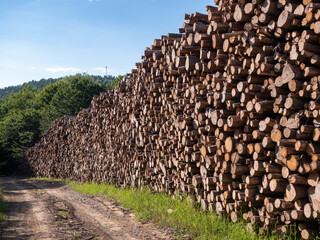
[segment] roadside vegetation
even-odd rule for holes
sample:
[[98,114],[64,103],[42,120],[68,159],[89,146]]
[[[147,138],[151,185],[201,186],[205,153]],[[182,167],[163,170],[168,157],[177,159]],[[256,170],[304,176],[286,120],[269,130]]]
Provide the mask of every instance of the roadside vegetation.
[[7,207],[7,206],[4,200],[3,195],[3,190],[1,186],[0,187],[0,221],[1,223],[4,219],[6,215]]
[[[254,232],[247,230],[245,221],[241,221],[234,223],[228,219],[223,217],[219,217],[216,213],[201,210],[195,202],[190,198],[176,199],[164,193],[154,193],[145,188],[132,189],[128,188],[118,188],[111,185],[91,183],[79,183],[66,180],[65,183],[71,185],[74,190],[80,193],[92,195],[100,196],[112,201],[115,201],[123,207],[132,210],[135,214],[138,220],[143,221],[152,221],[163,227],[171,227],[177,234],[177,239],[196,239],[200,240],[211,239],[233,239],[237,240],[242,239],[264,239],[268,240],[283,239],[291,239],[290,237],[276,236],[267,234],[262,236]],[[42,179],[45,180],[53,180],[51,179]]]
[[122,76],[105,78],[81,74],[76,75],[54,80],[50,79],[38,82],[34,82],[33,85],[26,84],[17,88],[17,92],[12,91],[0,99],[0,172],[7,174],[14,172],[16,167],[20,162],[25,151],[39,141],[42,135],[50,126],[53,121],[65,115],[74,116],[82,109],[90,106],[93,96],[105,91],[107,87],[112,88],[116,86],[122,78]]

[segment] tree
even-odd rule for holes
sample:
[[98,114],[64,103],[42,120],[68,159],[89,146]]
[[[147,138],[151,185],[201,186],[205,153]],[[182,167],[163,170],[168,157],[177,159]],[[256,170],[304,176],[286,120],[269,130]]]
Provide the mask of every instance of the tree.
[[108,88],[113,88],[117,87],[121,80],[123,79],[124,75],[117,75],[119,76],[115,78],[112,82],[107,85]]
[[2,156],[0,165],[3,165],[4,162],[8,162],[7,167],[14,165],[16,160],[22,157],[22,153],[28,148],[34,145],[35,142],[39,139],[40,135],[39,127],[40,125],[40,105],[37,104],[36,99],[38,90],[34,89],[29,86],[25,86],[19,93],[9,95],[1,104],[0,129],[0,153]]
[[[57,83],[57,87],[56,91],[52,96],[51,100],[47,107],[43,109],[43,117],[41,123],[41,130],[43,131],[47,129],[51,124],[54,120],[65,115],[75,116],[80,109],[89,107],[93,96],[97,95],[101,92],[105,91],[105,88],[98,84],[94,83],[92,79],[87,75],[78,74],[67,78]],[[48,93],[48,89],[45,88],[44,91]]]
[[[21,85],[16,86],[12,86],[1,89],[0,90],[0,99],[2,99],[12,93],[16,93],[20,91],[27,85],[31,86],[33,88],[40,90],[44,89],[47,86],[55,83],[65,79],[68,78],[67,76],[63,78],[51,79],[53,78],[46,79],[42,79],[38,81],[33,80],[33,81],[28,82]],[[93,81],[94,82],[102,86],[106,87],[110,85],[111,85],[115,78],[115,77],[110,75],[104,76],[94,75],[90,75],[90,77]]]
[[13,171],[17,162],[22,158],[24,151],[33,146],[36,142],[40,140],[41,134],[46,131],[54,120],[65,115],[75,116],[80,109],[89,107],[93,96],[105,91],[105,83],[96,83],[94,77],[84,74],[76,74],[78,75],[66,77],[54,83],[49,83],[43,90],[39,90],[26,85],[17,93],[12,93],[0,101],[0,169],[5,169],[6,172]]

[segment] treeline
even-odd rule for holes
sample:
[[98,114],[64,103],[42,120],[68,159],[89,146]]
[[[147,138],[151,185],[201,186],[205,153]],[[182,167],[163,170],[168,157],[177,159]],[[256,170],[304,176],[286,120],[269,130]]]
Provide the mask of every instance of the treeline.
[[[39,140],[41,136],[48,128],[54,120],[65,115],[75,116],[81,108],[87,108],[90,104],[93,97],[106,90],[106,85],[104,81],[98,82],[94,77],[83,74],[77,74],[77,75],[66,77],[50,83],[41,90],[28,84],[24,85],[21,90],[16,93],[12,93],[0,100],[0,171],[8,173],[14,171],[16,165],[23,155],[24,151],[35,144]],[[115,87],[122,77],[120,76],[108,83],[108,87]]]
[[[42,79],[38,81],[34,80],[20,85],[15,86],[11,86],[4,88],[0,89],[0,99],[2,99],[6,96],[12,93],[16,93],[22,90],[27,85],[33,88],[37,88],[37,89],[41,90],[50,84],[53,84],[59,81],[65,79],[63,78],[58,78],[52,79],[54,78],[51,78],[47,79]],[[94,82],[106,87],[111,86],[116,78],[115,76],[107,75],[108,76],[90,75],[91,78]]]

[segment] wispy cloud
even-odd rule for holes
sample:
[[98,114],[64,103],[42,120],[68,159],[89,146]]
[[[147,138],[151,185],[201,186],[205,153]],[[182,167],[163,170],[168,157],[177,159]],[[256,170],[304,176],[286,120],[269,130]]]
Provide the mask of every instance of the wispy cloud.
[[[94,68],[94,70],[101,71],[101,72],[105,72],[106,68],[104,67],[98,67]],[[109,71],[109,70],[108,69],[108,71]]]
[[87,0],[90,2],[100,2],[102,0]]
[[55,73],[62,72],[71,72],[73,73],[82,71],[80,70],[82,69],[71,67],[57,67],[53,68],[47,68],[46,71],[49,72]]

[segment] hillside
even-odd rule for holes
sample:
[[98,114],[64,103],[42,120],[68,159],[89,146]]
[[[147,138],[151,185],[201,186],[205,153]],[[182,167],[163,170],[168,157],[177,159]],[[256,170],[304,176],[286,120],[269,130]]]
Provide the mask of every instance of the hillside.
[[[11,93],[17,93],[23,89],[26,85],[28,85],[33,88],[38,88],[36,89],[41,90],[45,87],[52,83],[52,84],[64,79],[68,77],[63,77],[61,78],[56,78],[42,79],[38,81],[34,80],[15,86],[11,86],[3,88],[0,89],[0,99],[4,99],[3,98]],[[116,77],[111,75],[105,76],[93,75],[89,75],[95,83],[99,84],[103,86],[112,85],[112,83]]]

